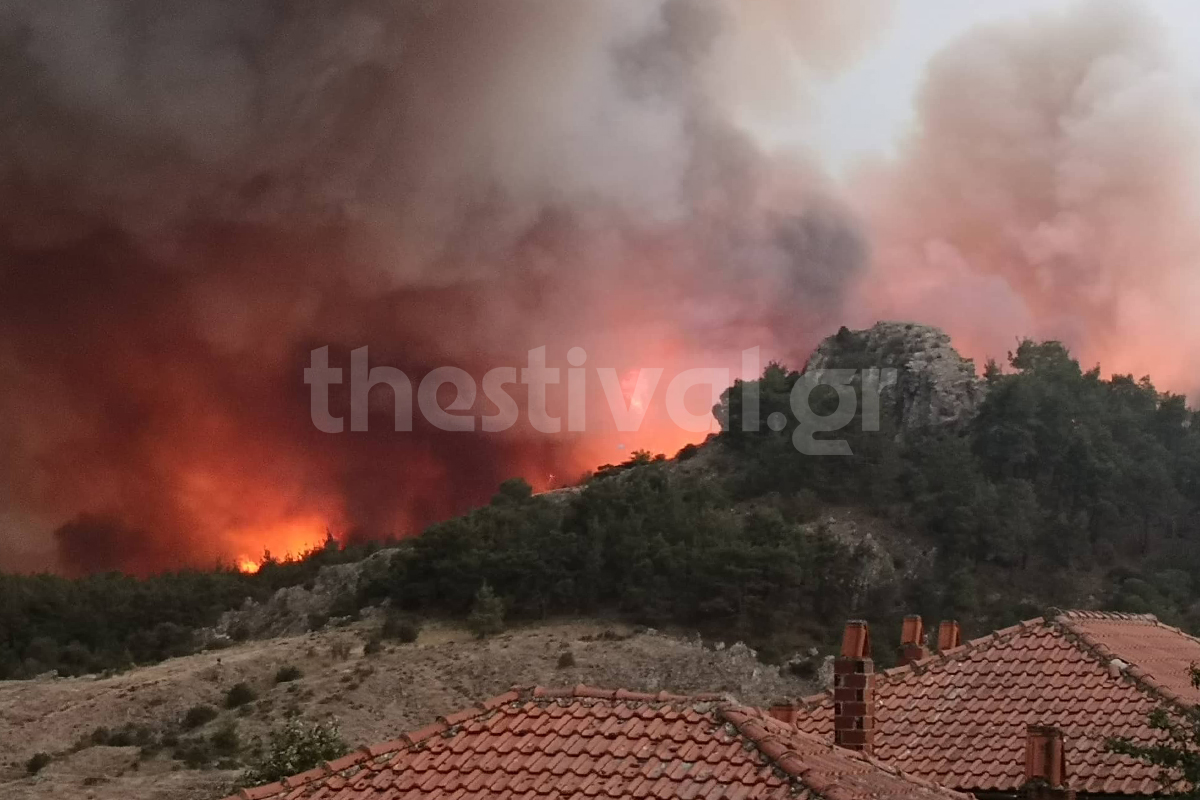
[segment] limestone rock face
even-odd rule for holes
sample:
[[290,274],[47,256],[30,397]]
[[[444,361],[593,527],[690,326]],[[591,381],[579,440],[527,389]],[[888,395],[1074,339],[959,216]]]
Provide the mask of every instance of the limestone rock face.
[[976,373],[974,362],[961,356],[952,346],[949,335],[936,327],[904,322],[879,322],[867,330],[851,331],[844,327],[835,335],[824,340],[809,359],[807,369],[892,367],[898,370],[897,383],[883,388],[881,395],[882,408],[893,412],[901,433],[929,426],[958,426],[966,423],[973,417],[986,392],[986,384]]
[[298,585],[281,588],[261,604],[247,597],[241,608],[225,612],[216,626],[208,631],[208,640],[230,639],[234,630],[241,628],[247,634],[256,638],[298,635],[309,630],[314,618],[329,616],[339,598],[356,591],[361,579],[384,572],[398,550],[390,548],[377,551],[361,561],[322,566],[310,586]]

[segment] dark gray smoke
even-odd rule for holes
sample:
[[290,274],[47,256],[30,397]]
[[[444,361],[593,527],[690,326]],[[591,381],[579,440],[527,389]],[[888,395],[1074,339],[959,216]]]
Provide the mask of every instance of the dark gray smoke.
[[864,240],[809,165],[763,152],[749,132],[759,120],[804,113],[808,82],[845,64],[877,21],[877,2],[792,3],[781,0],[401,1],[283,2],[267,0],[0,0],[0,381],[0,442],[0,556],[12,567],[157,569],[307,541],[326,524],[356,535],[402,534],[483,499],[506,476],[570,475],[597,462],[587,437],[467,436],[430,430],[327,436],[313,430],[301,377],[309,349],[326,345],[343,366],[349,349],[369,344],[373,362],[399,366],[413,376],[448,363],[479,373],[495,365],[522,365],[527,348],[585,346],[595,365],[682,367],[759,344],[779,354],[801,353],[834,321],[866,254]]

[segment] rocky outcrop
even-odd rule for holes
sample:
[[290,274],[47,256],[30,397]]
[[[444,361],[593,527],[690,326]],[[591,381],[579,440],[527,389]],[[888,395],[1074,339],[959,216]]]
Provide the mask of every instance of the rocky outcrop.
[[953,347],[949,335],[935,327],[906,322],[879,322],[867,330],[851,331],[844,327],[835,335],[824,340],[810,358],[806,369],[891,367],[898,370],[897,381],[881,392],[882,407],[894,414],[901,433],[928,426],[962,425],[973,417],[986,392],[986,384],[976,373],[974,362],[961,356]]
[[297,635],[322,625],[336,612],[338,601],[354,595],[362,578],[381,574],[386,569],[397,550],[385,549],[376,552],[360,561],[322,567],[310,585],[298,585],[281,588],[265,601],[260,603],[248,598],[241,607],[224,613],[216,626],[207,633],[210,640],[272,637],[288,635]]

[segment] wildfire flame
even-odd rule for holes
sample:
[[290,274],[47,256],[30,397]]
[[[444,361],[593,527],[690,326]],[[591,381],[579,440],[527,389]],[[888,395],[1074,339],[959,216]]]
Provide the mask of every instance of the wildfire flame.
[[[327,521],[319,517],[303,517],[276,524],[248,528],[234,531],[231,537],[234,541],[245,542],[252,546],[259,546],[274,558],[298,557],[322,545],[331,534]],[[257,560],[241,554],[236,561],[239,570],[248,573],[255,573],[261,568],[262,558]]]

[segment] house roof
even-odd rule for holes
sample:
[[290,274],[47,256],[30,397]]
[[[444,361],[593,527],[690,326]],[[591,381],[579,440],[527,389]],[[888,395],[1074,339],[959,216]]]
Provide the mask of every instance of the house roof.
[[[1147,615],[1088,612],[1066,612],[1026,621],[906,666],[879,672],[876,678],[874,756],[910,774],[964,791],[1016,791],[1024,782],[1025,741],[1027,725],[1055,725],[1064,733],[1068,785],[1078,792],[1145,796],[1158,792],[1158,768],[1109,752],[1105,742],[1115,736],[1146,742],[1160,740],[1163,734],[1149,726],[1148,715],[1160,705],[1191,706],[1200,701],[1200,692],[1191,686],[1189,666],[1200,661],[1200,641]],[[831,740],[833,727],[832,696],[828,693],[805,699],[797,723],[798,730]]]
[[687,798],[825,798],[829,800],[968,800],[965,796],[904,775],[891,767],[801,733],[755,709],[743,707],[716,695],[688,697],[665,694],[652,695],[579,686],[562,690],[540,689],[514,690],[387,743],[370,747],[278,783],[242,791],[232,797],[253,800],[401,800],[405,798]]

